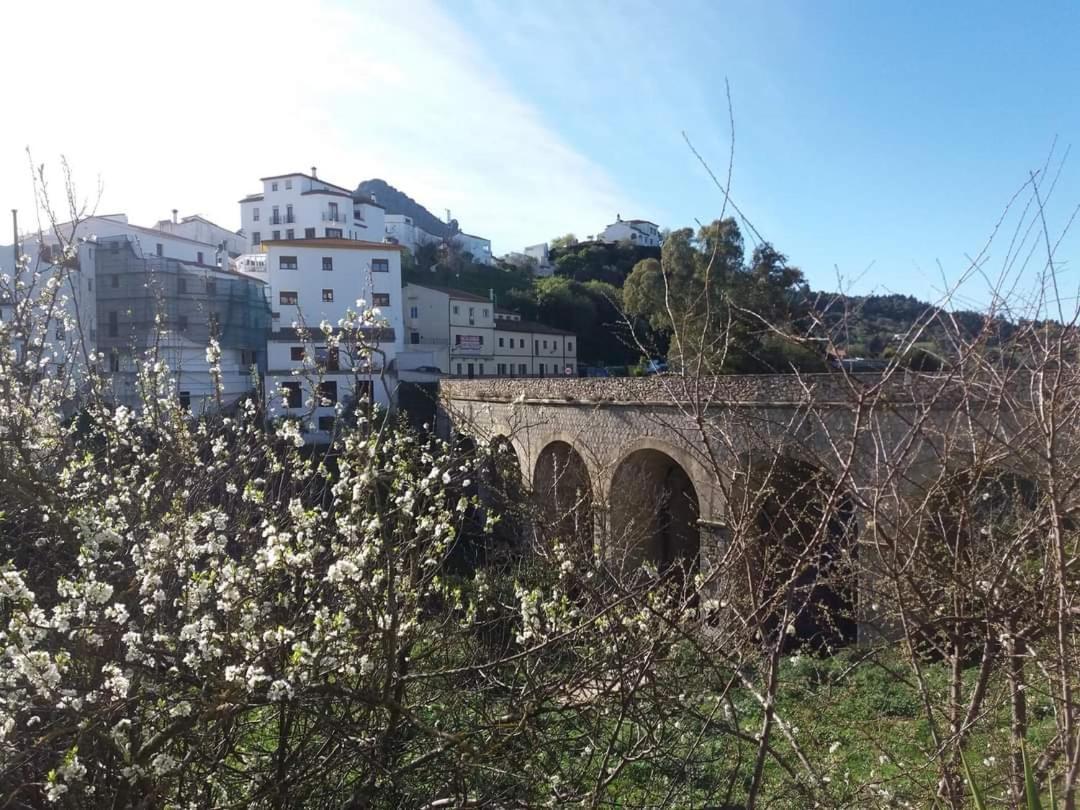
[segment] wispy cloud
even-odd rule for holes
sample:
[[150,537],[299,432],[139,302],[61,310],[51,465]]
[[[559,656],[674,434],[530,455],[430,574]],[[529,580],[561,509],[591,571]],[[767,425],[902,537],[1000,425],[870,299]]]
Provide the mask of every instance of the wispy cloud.
[[607,173],[573,147],[537,107],[522,99],[484,56],[483,45],[442,9],[428,3],[309,3],[300,15],[295,3],[191,0],[167,14],[157,4],[119,0],[102,3],[17,4],[5,20],[21,35],[0,53],[0,72],[22,80],[20,114],[0,128],[0,192],[8,206],[29,207],[29,182],[23,148],[29,144],[39,161],[67,153],[84,188],[93,187],[99,174],[104,186],[102,209],[127,211],[142,222],[166,217],[170,208],[201,212],[225,224],[237,224],[239,197],[255,189],[259,175],[319,166],[320,175],[346,186],[379,175],[439,212],[448,207],[466,230],[491,236],[499,253],[570,230],[596,229],[633,202]]

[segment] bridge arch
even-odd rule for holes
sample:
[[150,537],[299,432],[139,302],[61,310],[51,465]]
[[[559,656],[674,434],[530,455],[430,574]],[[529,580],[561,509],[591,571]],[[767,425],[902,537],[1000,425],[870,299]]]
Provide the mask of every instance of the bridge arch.
[[583,456],[569,441],[559,438],[548,442],[538,453],[532,476],[532,489],[539,517],[549,537],[575,541],[588,549],[592,545],[595,516],[594,511],[594,488],[589,467]]
[[[854,500],[849,493],[839,488],[829,471],[792,453],[744,453],[734,475],[729,501],[731,535],[741,574],[733,579],[752,590],[766,632],[788,632],[791,637],[790,646],[806,645],[828,651],[856,640],[856,584],[854,563],[857,552]],[[778,624],[785,605],[795,613],[789,627],[781,628]],[[748,599],[751,594],[744,591],[737,599]]]
[[650,562],[661,572],[680,571],[685,574],[697,568],[701,545],[700,519],[702,512],[699,486],[695,485],[691,472],[686,469],[687,455],[670,446],[657,447],[654,440],[625,452],[614,467],[608,489],[609,529],[607,558],[626,574]]

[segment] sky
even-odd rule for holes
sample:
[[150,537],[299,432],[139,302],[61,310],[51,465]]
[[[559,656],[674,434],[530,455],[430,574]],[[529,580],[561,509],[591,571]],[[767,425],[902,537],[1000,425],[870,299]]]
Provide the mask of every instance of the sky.
[[[26,148],[61,189],[59,158],[66,155],[81,195],[103,212],[127,212],[135,223],[151,224],[177,208],[238,228],[240,197],[260,189],[259,177],[317,167],[320,177],[347,187],[380,176],[442,216],[448,208],[466,231],[491,238],[496,256],[570,232],[584,239],[621,215],[675,228],[712,220],[722,211],[723,195],[689,147],[684,134],[723,183],[731,166],[731,197],[743,216],[748,246],[767,239],[799,266],[815,289],[911,294],[934,301],[979,253],[991,278],[1005,263],[1024,195],[986,248],[1011,199],[1034,173],[1043,180],[1047,223],[1067,287],[1077,285],[1072,268],[1080,237],[1065,228],[1080,198],[1080,166],[1068,150],[1080,137],[1078,3],[729,2],[725,0],[398,0],[394,2],[187,0],[182,4],[119,0],[11,0],[4,4],[0,70],[8,79],[7,114],[0,115],[0,211],[18,207],[25,225],[34,206]],[[976,306],[986,298],[969,284],[956,299]]]

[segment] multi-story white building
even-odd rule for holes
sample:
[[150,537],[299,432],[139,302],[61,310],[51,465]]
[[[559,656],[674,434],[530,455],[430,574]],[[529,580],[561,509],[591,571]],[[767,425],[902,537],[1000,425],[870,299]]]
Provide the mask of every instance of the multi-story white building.
[[434,364],[445,374],[462,377],[491,376],[494,372],[493,340],[495,324],[493,303],[488,298],[456,289],[409,283],[405,288],[405,307],[407,347],[410,352],[434,354]]
[[173,209],[171,219],[160,220],[155,226],[156,230],[208,244],[217,245],[224,245],[229,256],[234,257],[248,252],[248,238],[243,233],[232,231],[209,220],[198,214],[178,218],[178,209]]
[[486,265],[492,264],[493,259],[490,239],[485,238],[457,231],[451,238],[453,242],[459,246],[462,251],[470,254],[476,263]]
[[528,246],[524,248],[524,255],[536,261],[533,273],[536,277],[549,277],[554,275],[555,267],[550,258],[548,245],[546,242],[536,245]]
[[608,225],[600,235],[599,240],[608,243],[625,242],[646,246],[660,246],[661,240],[658,225],[649,221],[638,219],[624,220],[618,215],[616,222]]
[[433,235],[416,225],[411,217],[401,214],[386,214],[384,218],[386,235],[389,241],[399,244],[413,252],[421,245],[440,242],[440,238]]
[[240,199],[242,228],[253,251],[261,242],[299,239],[342,239],[382,243],[385,237],[384,209],[368,197],[360,196],[355,199],[352,191],[318,178],[314,166],[310,174],[296,173],[262,177],[263,191]]
[[[331,425],[339,402],[346,408],[372,401],[387,409],[392,403],[396,385],[397,359],[404,330],[402,313],[401,246],[334,237],[326,238],[261,241],[261,253],[240,257],[235,266],[242,273],[267,280],[273,322],[268,339],[266,387],[268,407],[272,415],[302,418],[305,431],[318,441]],[[336,351],[327,341],[320,325],[328,323],[332,335],[341,335],[340,323],[350,310],[356,312],[359,299],[379,308],[383,327],[363,331],[363,343],[373,349],[369,357],[351,356],[346,347]],[[320,402],[315,402],[315,387],[306,381],[321,378]]]
[[573,333],[535,322],[523,320],[519,314],[505,310],[496,310],[494,335],[495,345],[495,376],[536,376],[540,377],[577,376],[576,337]]
[[[221,344],[222,404],[229,404],[252,389],[253,372],[263,365],[268,314],[260,284],[230,272],[228,256],[221,243],[206,243],[184,236],[131,224],[123,213],[90,217],[75,224],[63,223],[47,233],[22,238],[19,251],[30,257],[30,268],[39,270],[39,286],[55,273],[64,276],[64,305],[46,335],[46,351],[56,366],[78,371],[86,358],[98,356],[117,403],[137,406],[136,363],[152,348],[168,366],[180,400],[195,410],[217,404],[206,353],[212,333]],[[62,267],[52,264],[59,252],[57,232],[74,247],[75,256]],[[11,317],[0,303],[0,318]],[[63,328],[65,319],[75,328]]]

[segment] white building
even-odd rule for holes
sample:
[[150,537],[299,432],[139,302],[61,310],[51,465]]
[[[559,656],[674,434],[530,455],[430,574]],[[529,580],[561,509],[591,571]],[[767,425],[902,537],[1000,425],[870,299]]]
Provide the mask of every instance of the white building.
[[400,214],[386,214],[384,218],[386,235],[389,240],[406,248],[414,253],[420,245],[439,242],[442,240],[416,225],[411,217]]
[[[131,224],[123,213],[90,217],[74,225],[66,222],[55,227],[67,242],[75,242],[75,258],[64,271],[64,313],[76,329],[64,329],[58,316],[46,337],[46,350],[55,367],[78,370],[86,357],[98,356],[117,403],[138,405],[135,383],[137,360],[155,346],[160,360],[167,362],[180,399],[194,409],[216,404],[206,357],[212,322],[222,346],[223,403],[229,404],[252,389],[252,369],[260,365],[266,344],[261,316],[266,310],[261,285],[232,273],[222,244],[205,243],[185,236]],[[30,269],[39,268],[39,284],[62,270],[50,263],[59,251],[59,238],[54,231],[21,239],[21,252],[31,257]],[[0,303],[0,319],[12,317]]]
[[247,253],[249,249],[247,235],[230,230],[213,222],[198,214],[177,219],[178,209],[173,209],[171,219],[160,220],[155,226],[156,230],[208,244],[219,245],[224,244],[228,255],[232,257]]
[[618,215],[616,222],[608,225],[599,236],[600,241],[609,243],[626,242],[638,245],[649,246],[659,246],[661,242],[659,229],[657,225],[649,221],[638,219],[624,220]]
[[490,239],[459,232],[451,237],[452,241],[459,246],[462,251],[470,254],[476,263],[486,265],[492,264],[493,259]]
[[405,310],[408,351],[432,358],[443,374],[460,377],[479,377],[493,375],[495,370],[493,348],[495,321],[493,304],[488,298],[456,289],[410,283],[405,289]]
[[576,337],[573,333],[535,322],[522,320],[520,314],[498,309],[495,314],[495,376],[519,376],[552,377],[577,375]]
[[[327,432],[335,415],[335,405],[340,403],[347,408],[370,400],[387,409],[392,405],[396,384],[397,360],[404,331],[402,312],[401,246],[343,238],[262,240],[262,253],[240,257],[235,264],[240,272],[267,280],[273,320],[267,348],[266,394],[271,415],[301,418],[304,430],[317,441]],[[379,308],[386,328],[365,331],[364,340],[375,349],[369,358],[353,357],[344,349],[335,353],[319,327],[325,321],[337,335],[348,310],[356,311],[358,298]],[[322,379],[321,397],[331,404],[316,404],[313,385],[305,384],[305,378]],[[278,391],[284,386],[289,394],[283,398]]]
[[261,242],[300,239],[340,239],[382,243],[385,237],[384,209],[369,198],[357,198],[347,189],[319,179],[313,166],[310,174],[297,173],[262,177],[263,191],[240,199],[242,229],[254,251]]
[[546,242],[536,245],[528,246],[524,248],[524,255],[535,260],[536,264],[533,270],[533,274],[537,277],[549,277],[554,275],[555,267],[550,258],[548,245]]

